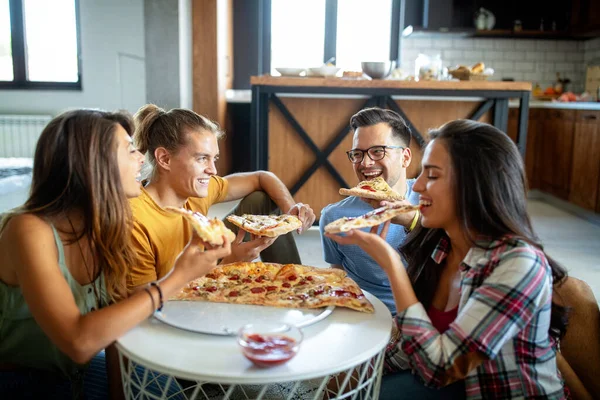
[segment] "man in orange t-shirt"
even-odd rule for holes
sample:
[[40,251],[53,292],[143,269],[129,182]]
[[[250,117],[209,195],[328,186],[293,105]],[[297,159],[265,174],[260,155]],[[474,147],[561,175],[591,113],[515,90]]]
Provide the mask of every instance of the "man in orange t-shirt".
[[[223,134],[215,123],[189,110],[174,109],[167,112],[153,105],[148,105],[141,108],[136,115],[136,131],[134,135],[134,142],[141,152],[146,154],[146,158],[151,170],[140,197],[130,200],[134,219],[133,228],[133,242],[138,255],[138,263],[130,269],[127,279],[127,286],[131,289],[164,277],[171,269],[176,257],[186,245],[191,235],[191,228],[180,216],[163,210],[165,206],[182,207],[206,215],[210,206],[217,203],[243,199],[233,211],[236,215],[249,214],[271,214],[277,210],[298,216],[304,225],[298,230],[300,234],[311,226],[315,219],[314,211],[307,205],[295,202],[286,187],[274,174],[264,171],[234,174],[223,177],[218,177],[215,165],[219,155],[218,140]],[[263,261],[285,263],[301,263],[292,233],[276,238],[254,237],[226,222],[237,235],[236,240],[232,244],[232,254],[221,262],[252,261],[260,255]]]

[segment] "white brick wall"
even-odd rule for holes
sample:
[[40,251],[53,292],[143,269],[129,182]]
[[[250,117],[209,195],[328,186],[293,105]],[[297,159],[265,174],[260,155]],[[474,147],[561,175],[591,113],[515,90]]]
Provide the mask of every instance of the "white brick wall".
[[571,80],[570,90],[577,92],[584,91],[586,65],[591,63],[600,64],[600,38],[586,41],[562,41],[540,40],[469,38],[408,38],[402,40],[402,68],[410,75],[414,74],[414,61],[420,52],[432,56],[440,53],[444,66],[453,67],[460,64],[469,65],[482,61],[488,66],[495,69],[494,81],[503,78],[510,78],[538,83],[544,88],[551,85],[555,82],[557,72]]

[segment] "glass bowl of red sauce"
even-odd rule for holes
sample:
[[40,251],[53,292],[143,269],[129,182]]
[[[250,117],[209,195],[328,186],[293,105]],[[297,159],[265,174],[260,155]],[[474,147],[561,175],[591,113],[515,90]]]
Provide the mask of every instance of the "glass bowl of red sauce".
[[259,367],[270,367],[280,365],[285,363],[295,356],[303,339],[303,335],[299,328],[288,324],[249,324],[242,327],[239,332],[237,340],[245,357]]

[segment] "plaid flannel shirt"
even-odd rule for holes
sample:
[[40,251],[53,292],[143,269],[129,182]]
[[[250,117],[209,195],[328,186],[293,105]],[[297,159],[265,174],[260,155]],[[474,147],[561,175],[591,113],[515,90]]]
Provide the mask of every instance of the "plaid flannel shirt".
[[[549,334],[552,292],[552,275],[547,260],[542,251],[515,237],[506,236],[498,240],[477,242],[484,248],[472,247],[460,266],[461,288],[458,316],[445,333],[441,334],[434,328],[422,304],[418,302],[397,315],[399,341],[389,347],[386,356],[386,366],[394,368],[411,368],[421,376],[426,385],[439,387],[464,378],[467,399],[542,399],[565,399],[562,379],[556,365],[556,346]],[[442,239],[431,256],[435,262],[440,264],[449,252],[448,239]]]

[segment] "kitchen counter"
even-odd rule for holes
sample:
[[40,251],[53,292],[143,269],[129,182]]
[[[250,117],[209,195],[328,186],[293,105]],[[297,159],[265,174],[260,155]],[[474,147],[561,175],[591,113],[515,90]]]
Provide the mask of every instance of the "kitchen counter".
[[[529,102],[529,108],[561,109],[590,110],[600,110],[600,102],[571,102],[567,103],[561,102],[537,101],[534,100]],[[434,96],[391,96],[396,100],[408,100],[447,101],[461,101],[465,102],[476,101],[482,101],[484,98],[470,97]],[[250,104],[252,100],[251,90],[239,90],[231,89],[226,91],[226,98],[228,103],[245,103]],[[368,95],[341,95],[319,94],[294,94],[293,97],[320,98],[368,98]],[[516,101],[509,101],[509,108],[518,108],[518,102]],[[287,96],[282,93],[281,97]]]

